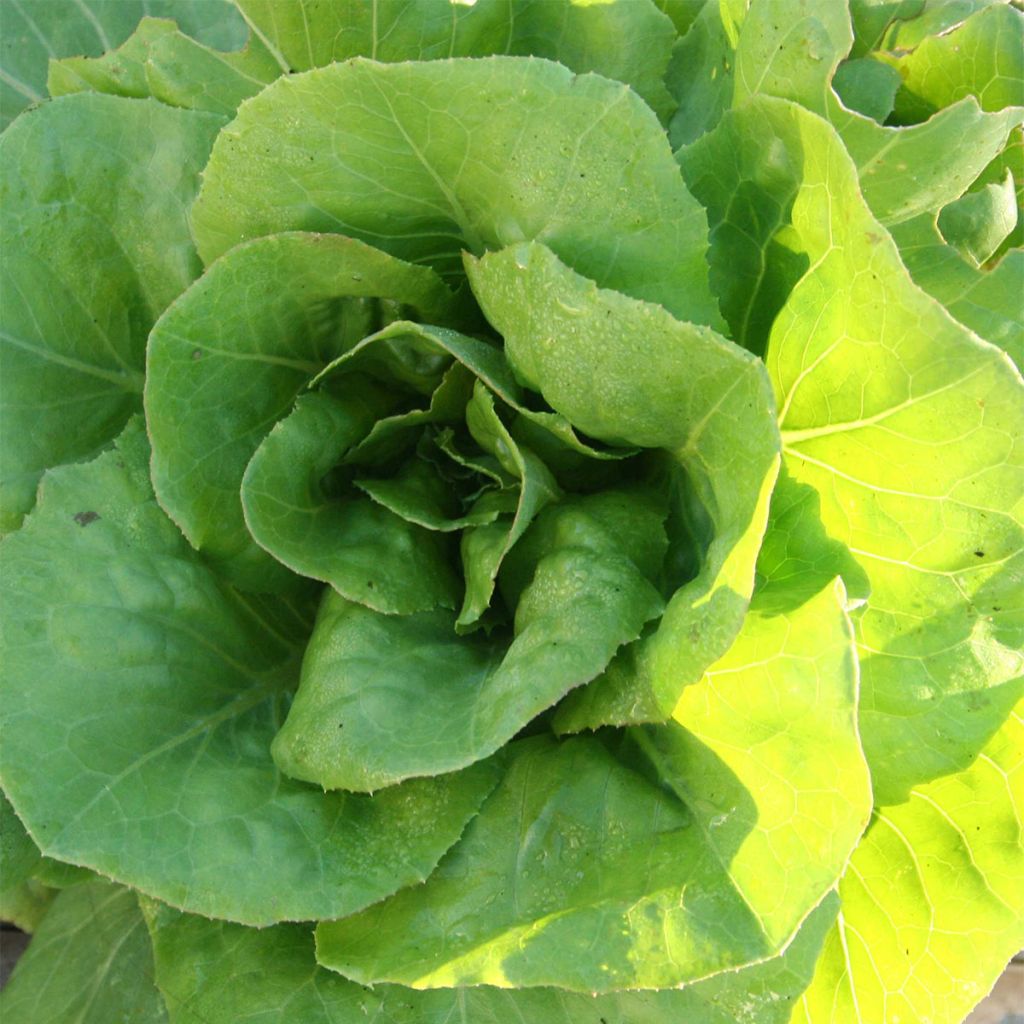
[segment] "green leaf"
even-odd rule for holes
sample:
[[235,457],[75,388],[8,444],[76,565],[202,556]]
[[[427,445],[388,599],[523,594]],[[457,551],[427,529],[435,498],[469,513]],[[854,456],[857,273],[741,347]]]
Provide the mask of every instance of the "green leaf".
[[382,616],[328,593],[305,657],[300,688],[272,752],[285,773],[331,788],[373,790],[408,777],[451,771],[488,756],[572,688],[597,676],[620,645],[636,639],[644,623],[660,615],[663,601],[613,535],[588,513],[586,501],[574,506],[557,505],[547,510],[535,524],[547,535],[531,553],[536,569],[515,605],[514,634],[458,636],[454,616],[439,613],[400,617]]
[[719,323],[719,314],[706,284],[706,217],[682,184],[657,120],[631,90],[592,75],[577,77],[547,60],[494,57],[385,65],[359,59],[277,81],[248,103],[217,140],[192,216],[193,231],[207,264],[241,240],[290,229],[341,232],[365,239],[411,262],[427,262],[445,276],[461,276],[461,254],[539,238],[575,268],[607,286],[660,303],[680,317],[702,323]]
[[156,504],[148,480],[148,448],[142,429],[132,424],[117,447],[87,466],[64,467],[47,475],[39,508],[21,530],[4,541],[3,746],[0,769],[4,790],[43,853],[84,866],[192,911],[255,924],[343,915],[427,876],[494,783],[490,764],[446,778],[413,782],[375,797],[332,795],[283,778],[270,759],[269,745],[285,714],[307,632],[303,607],[244,598],[215,577]]
[[[927,36],[908,53],[880,53],[879,57],[889,62],[901,75],[904,85],[897,95],[895,114],[904,123],[923,120],[936,111],[968,96],[976,98],[983,111],[999,111],[1009,107],[1024,106],[1024,13],[1008,3],[998,3],[981,9],[950,30]],[[905,46],[910,40],[900,40],[896,45]]]
[[[794,1011],[793,1024],[814,1024],[853,1019],[889,1022],[925,1020],[938,1024],[958,1024],[989,991],[1010,958],[1024,943],[1024,900],[1020,884],[1024,866],[1020,824],[1024,809],[1024,704],[1020,702],[974,762],[960,772],[913,788],[904,803],[876,808],[869,829],[854,854],[840,888],[843,909],[828,939],[810,988]],[[1024,689],[1024,681],[1011,686],[1018,696]]]
[[[710,228],[710,278],[735,341],[756,353],[763,353],[770,331],[792,288],[809,267],[808,255],[790,233],[793,205],[805,164],[814,158],[792,146],[772,145],[772,126],[747,119],[754,135],[742,149],[742,160],[734,159],[735,131],[725,128],[679,150],[677,155],[689,188],[707,208]],[[962,193],[968,181],[1003,144],[1013,118],[1002,114],[984,114],[969,100],[919,126],[893,130],[843,110],[834,101],[830,108],[844,143],[857,164],[862,192],[875,215],[885,222],[905,220],[919,210],[936,209]],[[954,147],[948,161],[936,162],[930,154],[949,146]]]
[[185,32],[211,46],[230,50],[242,45],[246,36],[245,24],[230,0],[6,0],[4,7],[4,30],[0,50],[0,128],[4,128],[23,108],[45,98],[48,59],[81,55],[96,56],[121,44],[135,28],[144,15],[174,18]]
[[0,892],[5,893],[25,882],[34,872],[41,860],[40,852],[27,833],[5,794],[0,790]]
[[853,39],[850,17],[845,4],[829,0],[809,0],[795,8],[791,0],[760,0],[750,5],[736,49],[735,86],[732,99],[733,106],[738,106],[752,96],[769,95],[791,100],[819,113],[823,113],[830,82],[842,57],[850,50]]
[[843,106],[882,124],[892,112],[897,91],[901,83],[900,75],[891,67],[877,60],[865,58],[858,58],[841,62],[831,83]]
[[684,37],[676,44],[666,75],[666,85],[679,106],[669,124],[669,137],[673,148],[692,142],[714,126],[731,103],[734,89],[735,52],[739,31],[747,12],[747,0],[707,0]]
[[983,270],[969,263],[942,238],[934,216],[923,215],[897,226],[893,232],[902,260],[917,285],[941,302],[952,316],[986,340],[1004,349],[1019,368],[1024,368],[1024,314],[1019,297],[1021,280],[1024,276],[1024,251],[1012,250],[991,270]]
[[[456,623],[457,629],[466,630],[478,623],[490,603],[498,573],[504,559],[543,507],[559,497],[559,490],[549,471],[533,453],[514,440],[498,416],[489,393],[478,382],[466,411],[470,433],[483,450],[495,458],[506,472],[520,481],[512,518],[470,528],[462,535],[461,552],[466,581],[465,598]],[[485,494],[477,504],[486,508],[490,496]]]
[[675,35],[672,23],[650,0],[605,0],[601,4],[553,3],[549,0],[476,0],[474,4],[440,3],[435,0],[378,0],[373,5],[357,2],[323,4],[313,0],[239,0],[239,6],[252,26],[293,70],[303,71],[360,56],[383,62],[423,61],[457,57],[481,57],[500,54],[543,57],[560,63],[577,73],[592,72],[629,84],[661,115],[669,113],[672,104],[662,81]]
[[254,539],[284,565],[305,576],[329,583],[340,595],[380,612],[404,614],[457,605],[459,584],[450,565],[451,551],[447,538],[407,521],[361,494],[336,498],[325,491],[322,481],[389,405],[388,397],[364,378],[344,378],[347,387],[301,395],[292,414],[281,420],[260,444],[244,474],[241,493],[246,523]]
[[871,592],[868,577],[847,546],[829,535],[820,515],[821,502],[817,490],[792,479],[784,462],[772,494],[768,527],[757,559],[757,606],[763,612],[786,612],[798,608],[838,575],[842,578],[847,595],[848,609],[862,606]]
[[141,404],[145,340],[154,320],[200,271],[184,212],[198,188],[198,175],[223,120],[213,115],[173,110],[151,101],[129,101],[112,97],[83,95],[57,100],[27,114],[0,137],[0,232],[5,252],[2,271],[4,299],[0,313],[0,407],[4,424],[0,446],[0,533],[15,528],[33,504],[40,474],[49,466],[88,457],[115,436]]
[[[897,55],[914,49],[928,37],[945,33],[961,24],[972,15],[994,4],[1006,3],[1010,0],[916,0],[916,9],[903,13],[898,23],[893,23],[883,37],[875,41],[872,49],[886,50]],[[910,7],[915,3],[911,0]]]
[[174,21],[145,17],[124,44],[100,57],[70,57],[50,62],[47,86],[52,97],[86,90],[132,97],[152,97],[170,105],[233,115],[242,101],[255,94],[281,74],[281,70],[274,58],[256,36],[251,39],[243,51],[226,53],[205,46],[179,31]]
[[85,868],[55,860],[49,857],[43,857],[32,877],[41,884],[54,889],[64,889],[97,878],[95,873]]
[[389,478],[363,478],[352,481],[356,486],[379,504],[410,522],[432,530],[451,532],[471,526],[494,522],[500,514],[499,508],[481,509],[460,515],[458,495],[428,460],[416,455],[400,467],[394,476]]
[[160,995],[153,982],[153,960],[149,937],[134,893],[101,880],[62,891],[56,898],[0,997],[0,1014],[6,1024],[110,1024],[115,1021],[130,1021],[134,1024],[165,1024],[168,1018]]
[[240,489],[246,466],[274,424],[291,410],[296,395],[328,363],[380,326],[382,300],[408,304],[412,314],[442,324],[455,318],[455,298],[428,268],[408,265],[361,242],[339,236],[294,233],[242,244],[210,268],[158,321],[149,340],[145,401],[148,428],[153,446],[152,476],[158,499],[191,542],[242,587],[258,591],[288,588],[291,574],[255,544],[244,523]]
[[[851,111],[846,111],[833,99],[829,105],[829,119],[839,133],[846,148],[856,164],[864,197],[876,218],[889,227],[924,212],[935,212],[964,193],[969,185],[1004,147],[1009,133],[1021,120],[1022,111],[1014,108],[993,113],[984,112],[973,97],[968,97],[937,113],[923,124],[900,128],[882,126]],[[943,161],[936,161],[934,155],[944,153]]]
[[1012,174],[1008,171],[1003,182],[984,185],[980,189],[968,193],[940,211],[937,222],[940,232],[946,241],[975,264],[983,264],[993,256],[1017,225],[1018,209]]
[[785,101],[761,99],[725,117],[707,151],[726,152],[741,179],[767,160],[796,187],[789,244],[808,258],[811,268],[793,289],[772,330],[766,360],[778,396],[785,460],[791,478],[814,488],[821,497],[821,519],[828,534],[848,547],[868,576],[872,595],[856,615],[864,691],[862,726],[877,798],[887,804],[903,800],[910,785],[964,768],[1002,721],[1008,711],[993,689],[1021,672],[1020,561],[1023,556],[1019,501],[1022,490],[1021,454],[1015,440],[1024,430],[1021,379],[1005,356],[956,324],[938,304],[913,286],[889,237],[859,196],[855,169],[832,128],[813,115]]
[[679,322],[659,307],[600,289],[565,266],[545,247],[536,243],[515,247],[467,263],[472,287],[486,315],[505,339],[507,356],[518,376],[585,433],[608,443],[664,448],[687,474],[713,525],[713,535],[696,579],[680,588],[671,599],[657,632],[642,642],[627,686],[621,679],[601,680],[572,697],[561,713],[558,727],[568,732],[610,722],[665,720],[684,686],[694,681],[725,651],[737,633],[752,589],[754,562],[764,528],[770,491],[777,471],[778,449],[774,410],[762,363],[708,329]]
[[[38,928],[56,895],[56,891],[33,878],[29,878],[17,884],[0,889],[0,921],[10,923],[22,931],[32,935]],[[0,996],[0,1007],[2,1007],[2,996]]]
[[[316,932],[319,961],[360,982],[391,981],[423,988],[484,984],[517,988],[552,984],[577,992],[680,986],[778,954],[840,875],[870,813],[870,786],[856,725],[856,663],[842,585],[837,581],[788,616],[749,615],[739,641],[701,683],[686,690],[671,725],[646,727],[636,735],[661,777],[653,782],[616,760],[595,738],[554,742],[540,737],[514,744],[506,777],[425,885],[409,889],[344,920],[320,923]],[[798,778],[789,769],[795,758],[803,768]]]
[[504,990],[486,987],[446,990],[418,991],[395,986],[364,988],[316,965],[312,935],[306,927],[282,925],[260,930],[184,915],[153,904],[144,904],[153,940],[157,982],[167,1001],[171,1024],[238,1024],[256,1019],[265,1024],[428,1024],[507,1024],[512,1020],[543,1024],[735,1024],[786,1024],[792,1003],[807,985],[823,936],[835,918],[836,901],[830,897],[810,915],[784,954],[738,972],[726,972],[680,991],[614,993],[606,996],[579,995],[556,989]]
[[[854,41],[851,56],[862,57],[879,48],[894,23],[918,17],[928,0],[850,0],[849,5],[854,34]],[[943,0],[944,5],[952,6],[960,0]]]

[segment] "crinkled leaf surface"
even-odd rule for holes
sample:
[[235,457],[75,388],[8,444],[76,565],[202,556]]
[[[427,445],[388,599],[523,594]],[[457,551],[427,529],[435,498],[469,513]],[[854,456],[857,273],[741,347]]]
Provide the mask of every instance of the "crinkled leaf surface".
[[[812,267],[792,290],[772,330],[766,359],[778,394],[786,466],[793,478],[818,490],[825,529],[849,548],[868,574],[872,596],[856,616],[864,687],[862,722],[877,796],[887,803],[900,801],[911,784],[966,767],[1009,710],[993,687],[1020,674],[1019,565],[1022,554],[1020,517],[1022,416],[1021,381],[1007,357],[960,327],[938,304],[913,286],[888,235],[869,213],[857,190],[855,172],[837,137],[824,122],[792,104],[764,99],[729,114],[707,143],[756,168],[769,145],[779,155],[772,165],[799,184],[792,205],[790,246],[806,253]],[[736,188],[753,177],[739,165]]]
[[328,794],[281,777],[268,752],[294,686],[306,629],[300,610],[282,602],[246,600],[215,577],[156,505],[147,474],[148,447],[139,426],[132,425],[117,447],[89,465],[54,470],[46,479],[41,505],[22,529],[4,541],[3,728],[5,739],[0,766],[4,789],[42,852],[91,868],[194,912],[257,924],[342,915],[426,877],[494,783],[489,764],[451,777],[413,782],[375,797]]
[[[319,960],[360,982],[395,981],[422,988],[480,984],[514,987],[554,984],[579,992],[680,985],[776,955],[834,884],[866,822],[870,808],[868,777],[856,727],[856,666],[841,584],[836,582],[789,615],[749,616],[737,644],[700,684],[687,689],[670,725],[645,727],[637,739],[664,782],[654,783],[619,761],[594,738],[553,741],[539,737],[512,745],[513,758],[504,780],[428,882],[346,919],[317,927]],[[785,768],[795,756],[806,767],[803,786]]]
[[380,411],[388,407],[368,381],[356,378],[343,393],[316,392],[300,396],[293,412],[277,424],[260,445],[246,469],[241,492],[246,521],[253,538],[282,563],[304,575],[327,582],[338,593],[381,612],[405,614],[442,607],[456,607],[459,584],[451,564],[452,547],[447,538],[408,521],[362,494],[332,501],[320,483],[349,450],[368,433]]
[[455,298],[429,268],[412,266],[356,240],[333,235],[294,233],[244,243],[219,261],[163,315],[149,340],[145,400],[147,424],[153,446],[153,482],[161,504],[195,546],[204,551],[240,585],[260,591],[288,586],[290,575],[255,543],[245,526],[240,491],[245,467],[274,424],[290,410],[299,391],[331,361],[381,325],[381,300],[407,305],[411,314],[442,324],[453,318]]
[[563,265],[551,251],[536,243],[514,247],[467,264],[472,286],[486,315],[504,337],[509,361],[525,383],[540,391],[551,406],[591,436],[610,443],[664,448],[689,475],[715,529],[697,579],[674,593],[656,634],[642,643],[630,678],[599,681],[571,701],[559,724],[568,731],[608,722],[664,720],[671,712],[683,686],[696,680],[728,647],[739,627],[753,583],[753,568],[766,517],[768,497],[777,469],[777,439],[773,408],[762,364],[709,329],[678,322],[663,309],[600,288]]
[[837,902],[832,895],[813,911],[783,955],[737,972],[728,972],[678,991],[618,993],[595,997],[551,989],[502,990],[483,986],[458,990],[418,990],[384,985],[368,990],[316,965],[312,934],[304,926],[286,925],[260,930],[179,914],[163,906],[144,904],[153,940],[157,982],[166,999],[171,1024],[314,1024],[504,1024],[519,1020],[547,1024],[702,1024],[785,1024],[794,1001],[806,986],[823,938],[835,916]]
[[90,456],[119,432],[129,416],[140,408],[146,335],[158,316],[200,270],[184,213],[198,186],[198,175],[224,119],[213,115],[173,110],[154,102],[84,95],[55,101],[28,113],[0,137],[0,233],[4,249],[2,280],[4,299],[0,313],[0,402],[4,427],[0,444],[0,532],[13,529],[32,506],[39,477],[46,467]]
[[351,0],[326,4],[311,0],[240,0],[239,5],[256,33],[269,44],[292,70],[302,71],[359,56],[389,62],[497,55],[537,56],[555,60],[577,73],[592,72],[630,84],[660,115],[671,110],[671,100],[661,80],[676,36],[671,21],[649,0],[607,0],[601,4],[551,3],[547,0],[478,0],[473,4],[448,4],[430,0],[379,0],[371,5]]
[[273,748],[277,762],[288,774],[334,788],[371,790],[406,777],[450,771],[487,756],[568,691],[597,676],[620,645],[638,638],[643,625],[662,611],[662,598],[620,546],[582,506],[553,508],[546,524],[553,534],[516,606],[514,634],[459,636],[452,615],[437,613],[399,617],[384,616],[332,594],[326,595],[303,664],[302,682],[290,715]]
[[168,1019],[162,999],[153,981],[153,956],[147,930],[134,892],[104,881],[95,881],[63,891],[56,898],[0,997],[0,1014],[6,1024],[110,1024],[126,1020],[134,1024],[166,1024]]
[[539,238],[572,266],[607,286],[662,304],[679,316],[702,323],[719,323],[719,314],[706,284],[706,218],[679,178],[658,120],[630,89],[593,75],[572,76],[565,68],[541,59],[488,58],[386,65],[359,59],[279,80],[248,103],[218,139],[191,217],[199,250],[207,264],[240,240],[287,230],[340,232],[358,237],[412,262],[426,262],[446,276],[461,275],[461,250],[476,252]]
[[[822,1024],[848,1020],[869,1020],[889,1024],[910,1020],[957,1024],[989,990],[1008,959],[1024,945],[1024,894],[1019,883],[1024,872],[1024,844],[1021,827],[1024,805],[1024,703],[1020,703],[967,769],[912,788],[905,803],[876,807],[867,833],[855,852],[840,888],[842,911],[829,937],[811,986],[794,1012],[793,1024]],[[1024,680],[1009,687],[1019,695],[1024,689]]]
[[185,32],[212,46],[227,50],[235,49],[245,41],[246,28],[234,5],[227,0],[7,0],[4,5],[4,30],[0,48],[0,128],[4,128],[26,106],[46,98],[47,60],[78,55],[96,56],[121,44],[145,15],[174,18]]

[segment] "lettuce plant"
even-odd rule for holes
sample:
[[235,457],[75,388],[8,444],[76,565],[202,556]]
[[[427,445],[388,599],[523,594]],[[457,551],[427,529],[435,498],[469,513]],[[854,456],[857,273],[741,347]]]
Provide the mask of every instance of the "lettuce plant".
[[168,1022],[679,1024],[961,1021],[1024,941],[1024,617],[1021,179],[1024,15],[1011,3],[841,0],[477,0],[12,1],[4,8],[2,407],[2,915],[37,934],[0,1002],[6,1021]]

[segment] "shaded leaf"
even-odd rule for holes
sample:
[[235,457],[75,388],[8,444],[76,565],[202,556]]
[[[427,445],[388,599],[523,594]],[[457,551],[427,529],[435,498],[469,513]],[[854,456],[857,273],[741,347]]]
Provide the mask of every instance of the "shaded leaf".
[[[342,915],[428,875],[494,783],[489,764],[456,776],[399,786],[378,797],[331,795],[281,777],[268,750],[289,702],[307,629],[301,607],[244,598],[214,576],[157,506],[148,481],[148,447],[140,427],[132,425],[117,447],[87,466],[63,468],[48,474],[40,507],[21,530],[4,541],[3,729],[5,737],[0,765],[4,788],[41,851],[58,859],[84,865],[186,909],[254,924]],[[84,527],[73,516],[85,508],[97,516]]]

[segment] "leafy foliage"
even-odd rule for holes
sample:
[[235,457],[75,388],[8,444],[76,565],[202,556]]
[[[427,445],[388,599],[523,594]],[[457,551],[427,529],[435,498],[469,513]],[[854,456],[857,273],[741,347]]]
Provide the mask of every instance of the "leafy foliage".
[[1024,941],[1024,737],[1024,417],[1021,218],[1022,12],[1001,1],[684,0],[375,0],[7,0],[0,72],[3,266],[0,483],[3,675],[0,681],[0,915],[38,933],[0,1002],[4,1020],[474,1024],[820,1024],[845,1020],[955,1024]]

